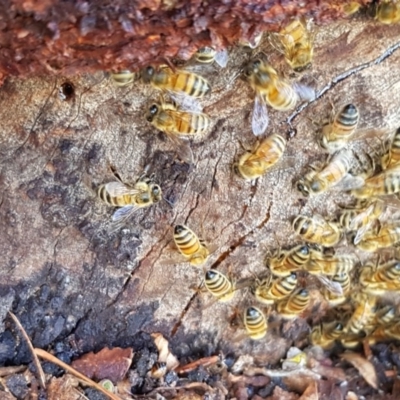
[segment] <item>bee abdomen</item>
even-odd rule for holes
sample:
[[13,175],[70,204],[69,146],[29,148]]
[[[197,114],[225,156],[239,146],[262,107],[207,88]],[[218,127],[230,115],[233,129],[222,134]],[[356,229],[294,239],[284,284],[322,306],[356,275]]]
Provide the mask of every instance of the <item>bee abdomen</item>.
[[174,237],[175,242],[178,247],[183,254],[189,256],[199,251],[201,245],[197,237],[187,228],[178,224],[175,228]]

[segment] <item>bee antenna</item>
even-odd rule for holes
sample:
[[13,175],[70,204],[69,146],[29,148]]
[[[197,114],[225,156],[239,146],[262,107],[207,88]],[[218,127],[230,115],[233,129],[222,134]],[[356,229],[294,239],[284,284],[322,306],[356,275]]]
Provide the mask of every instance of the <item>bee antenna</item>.
[[165,202],[170,205],[171,208],[173,208],[173,204],[166,198],[164,196],[162,197]]

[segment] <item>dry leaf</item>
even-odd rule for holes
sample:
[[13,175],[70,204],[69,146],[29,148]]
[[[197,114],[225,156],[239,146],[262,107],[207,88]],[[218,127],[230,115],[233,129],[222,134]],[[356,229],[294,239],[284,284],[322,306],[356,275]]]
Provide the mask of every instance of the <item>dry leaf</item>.
[[172,370],[179,366],[179,362],[175,356],[170,352],[168,345],[169,344],[167,340],[165,339],[161,333],[155,333],[151,335],[157,348],[159,352],[158,362],[165,362],[168,370]]
[[376,389],[378,388],[378,381],[375,369],[372,363],[360,355],[355,353],[348,352],[341,355],[341,358],[345,360],[354,366],[369,385]]
[[317,400],[319,399],[317,383],[316,381],[315,381],[308,385],[308,386],[302,395],[299,400]]
[[329,379],[335,380],[338,381],[345,381],[346,379],[346,375],[343,369],[336,367],[332,367],[326,364],[325,360],[321,361],[321,362],[316,360],[309,357],[308,361],[309,367],[312,371],[321,375]]
[[308,387],[314,382],[315,382],[315,377],[311,376],[308,376],[304,374],[297,373],[293,373],[293,374],[286,377],[282,378],[282,380],[288,389],[295,392],[300,393],[301,393],[305,392]]
[[97,380],[110,379],[115,384],[124,378],[132,362],[133,354],[133,350],[130,348],[123,349],[118,347],[113,349],[105,348],[95,354],[92,352],[85,354],[78,359],[72,362],[71,366],[83,374],[91,379],[93,378]]
[[82,398],[82,394],[75,388],[79,385],[77,379],[67,374],[60,378],[52,378],[48,386],[47,391],[48,400],[78,400]]

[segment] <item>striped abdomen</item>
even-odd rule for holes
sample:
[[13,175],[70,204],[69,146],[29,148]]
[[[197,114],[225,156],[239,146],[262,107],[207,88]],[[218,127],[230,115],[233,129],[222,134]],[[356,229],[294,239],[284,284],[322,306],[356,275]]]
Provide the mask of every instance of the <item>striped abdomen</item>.
[[264,315],[258,308],[254,307],[250,307],[245,311],[244,320],[244,324],[247,332],[251,339],[257,340],[261,339],[265,337],[267,332],[267,321]]
[[100,185],[97,189],[97,194],[99,198],[107,204],[111,206],[118,207],[122,207],[135,204],[135,196],[127,194],[125,195],[116,196],[112,196],[107,189],[107,184],[102,184],[104,185]]
[[295,108],[298,101],[299,97],[295,90],[287,83],[283,81],[277,80],[275,84],[271,84],[264,96],[266,103],[270,105],[273,108],[280,111],[286,111]]
[[273,299],[279,300],[283,299],[287,297],[292,293],[295,288],[297,284],[297,274],[293,273],[287,277],[285,277],[275,280],[272,284],[267,293]]
[[294,318],[303,312],[308,306],[310,301],[310,297],[309,292],[305,289],[301,289],[293,294],[289,299],[282,302],[278,304],[277,309],[278,313],[284,318],[289,319]]
[[174,132],[185,135],[189,134],[196,135],[201,135],[205,133],[208,129],[210,125],[210,118],[206,114],[202,113],[194,113],[179,111],[175,112],[171,111],[172,117],[175,123]]
[[202,245],[200,241],[194,232],[187,227],[182,225],[176,225],[174,231],[174,240],[176,245],[181,253],[187,258],[191,258],[195,254],[202,250]]
[[192,97],[199,98],[203,97],[211,91],[211,87],[208,81],[204,78],[196,74],[183,71],[180,71],[172,75],[171,74],[168,84],[165,89],[174,91],[179,92],[183,92]]
[[331,131],[330,140],[340,139],[343,138],[347,138],[352,135],[357,127],[359,120],[359,113],[357,107],[353,104],[348,104],[342,108],[340,112],[336,115],[332,124]]
[[233,286],[231,281],[223,274],[216,270],[208,270],[205,275],[205,285],[209,292],[213,295],[220,298],[221,301],[226,301],[233,297],[234,292],[233,291]]

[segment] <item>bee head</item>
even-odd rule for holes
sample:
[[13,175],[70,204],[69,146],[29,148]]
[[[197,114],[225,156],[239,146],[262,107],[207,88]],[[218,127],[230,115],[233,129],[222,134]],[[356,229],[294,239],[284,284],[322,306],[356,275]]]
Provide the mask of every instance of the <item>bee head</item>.
[[155,68],[153,66],[149,66],[140,71],[140,75],[142,79],[145,83],[149,83],[155,72]]
[[148,113],[146,118],[148,122],[152,122],[154,118],[154,117],[158,112],[159,109],[157,104],[154,104],[150,106]]
[[174,233],[177,234],[181,234],[185,229],[182,225],[176,225],[174,229]]
[[151,188],[151,193],[153,198],[153,202],[158,202],[161,200],[162,196],[162,192],[160,186],[157,184],[153,184]]
[[298,191],[302,193],[303,196],[308,197],[310,193],[310,189],[308,185],[303,179],[300,179],[297,183],[296,187]]
[[249,77],[254,74],[258,72],[262,62],[260,59],[256,59],[251,61],[245,66],[244,71],[244,75],[247,77]]

